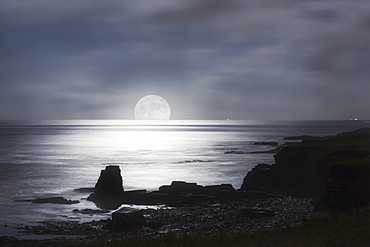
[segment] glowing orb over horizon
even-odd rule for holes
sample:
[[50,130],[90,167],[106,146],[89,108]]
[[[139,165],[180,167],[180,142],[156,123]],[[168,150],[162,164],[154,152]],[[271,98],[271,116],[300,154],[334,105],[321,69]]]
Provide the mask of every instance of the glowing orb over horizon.
[[171,110],[169,105],[165,99],[157,95],[147,95],[143,97],[136,103],[135,110],[134,109],[135,119],[138,120],[169,120],[171,115]]

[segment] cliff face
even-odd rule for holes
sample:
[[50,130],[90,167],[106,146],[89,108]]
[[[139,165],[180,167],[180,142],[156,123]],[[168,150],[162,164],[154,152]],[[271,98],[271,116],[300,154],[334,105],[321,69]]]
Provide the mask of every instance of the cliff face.
[[[351,191],[350,194],[357,195],[366,195],[369,185],[366,181],[370,180],[368,170],[370,170],[370,129],[366,128],[355,131],[339,134],[335,136],[313,140],[304,140],[300,143],[283,147],[279,153],[274,156],[276,164],[272,165],[257,165],[244,179],[241,190],[252,190],[275,191],[279,192],[317,196],[323,196],[329,193],[328,200],[338,198],[338,196],[331,196],[334,192],[343,191],[347,189]],[[351,171],[353,176],[347,177],[343,176],[347,171]],[[345,186],[349,187],[351,183],[351,189],[345,188]]]

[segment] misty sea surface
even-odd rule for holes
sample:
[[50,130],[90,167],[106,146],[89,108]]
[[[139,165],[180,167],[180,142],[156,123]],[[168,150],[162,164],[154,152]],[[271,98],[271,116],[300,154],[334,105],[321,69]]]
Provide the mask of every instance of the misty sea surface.
[[[124,182],[124,190],[145,189],[149,191],[157,190],[162,185],[169,185],[173,181],[195,182],[201,185],[214,185],[224,183],[232,184],[235,189],[239,189],[246,174],[258,163],[274,164],[273,153],[250,153],[271,150],[277,147],[265,145],[251,145],[255,142],[277,142],[281,145],[286,142],[283,138],[287,136],[305,135],[326,136],[370,126],[369,121],[296,121],[292,122],[276,121],[180,121],[175,120],[163,121],[105,120],[72,120],[58,121],[49,121],[19,122],[13,121],[0,121],[0,223],[9,225],[32,224],[47,220],[74,220],[82,222],[108,218],[111,213],[90,215],[73,212],[74,209],[97,209],[94,203],[86,200],[89,194],[75,191],[79,188],[94,187],[102,169],[109,165],[119,165]],[[50,197],[53,196],[62,196],[68,199],[81,201],[80,203],[69,205],[47,204],[36,204],[29,201],[41,197]],[[230,151],[237,151],[241,153],[228,153]],[[123,207],[134,207],[131,205],[123,205]]]

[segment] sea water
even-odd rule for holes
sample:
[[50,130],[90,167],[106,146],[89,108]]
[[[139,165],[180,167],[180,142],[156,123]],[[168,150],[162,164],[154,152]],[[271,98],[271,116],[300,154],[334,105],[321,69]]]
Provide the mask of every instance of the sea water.
[[[97,209],[94,204],[86,200],[89,194],[75,191],[75,189],[94,186],[102,169],[109,165],[119,165],[126,190],[145,189],[149,191],[157,190],[162,185],[167,185],[174,181],[194,182],[203,185],[212,185],[224,183],[232,184],[235,189],[240,188],[244,177],[257,163],[274,164],[273,153],[258,153],[276,148],[268,145],[253,145],[254,142],[276,142],[283,145],[285,136],[307,135],[326,136],[370,126],[370,122],[362,121],[298,121],[294,122],[278,121],[273,122],[255,121],[129,121],[86,120],[79,121],[46,121],[24,122],[4,121],[0,122],[0,222],[8,224],[32,224],[46,220],[66,220],[87,221],[107,218],[110,214],[86,215],[74,212],[73,209]],[[52,196],[62,196],[68,199],[79,200],[79,204],[68,205],[48,204],[35,204],[28,201],[40,197],[49,197]]]

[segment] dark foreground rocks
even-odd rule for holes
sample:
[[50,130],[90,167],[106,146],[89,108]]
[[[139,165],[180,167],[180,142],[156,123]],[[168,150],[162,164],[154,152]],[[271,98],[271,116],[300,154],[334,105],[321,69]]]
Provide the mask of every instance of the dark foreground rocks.
[[27,234],[46,235],[55,235],[69,237],[78,237],[87,241],[95,236],[109,236],[113,234],[119,234],[124,237],[141,235],[156,236],[159,234],[174,232],[181,234],[189,234],[226,232],[233,233],[243,231],[248,231],[252,232],[262,229],[270,228],[281,225],[292,225],[299,224],[305,218],[309,217],[312,211],[312,206],[308,198],[296,198],[279,194],[270,194],[253,199],[247,199],[224,202],[212,202],[200,204],[191,204],[174,207],[168,207],[164,206],[157,209],[147,209],[127,211],[123,210],[118,210],[112,213],[111,219],[81,223],[74,221],[50,221],[42,222],[35,226],[24,226],[22,230]]
[[285,146],[279,153],[274,156],[276,164],[270,165],[264,164],[260,164],[250,171],[244,179],[241,190],[248,191],[252,191],[256,190],[268,192],[278,192],[293,195],[302,195],[320,198],[325,198],[324,200],[331,209],[348,210],[364,206],[369,205],[370,199],[370,128],[365,128],[354,131],[323,138],[314,137],[310,138],[307,136],[290,138],[293,139],[303,138],[301,143]]
[[[148,192],[146,190],[124,191],[119,166],[109,166],[103,170],[90,198],[100,209],[72,210],[76,213],[89,214],[106,213],[110,210],[119,208],[121,204],[158,205],[159,209],[126,210],[122,208],[112,212],[110,219],[85,223],[68,221],[50,222],[43,222],[36,226],[23,226],[23,232],[31,234],[62,235],[68,237],[63,240],[43,240],[44,246],[62,246],[69,242],[68,236],[78,237],[73,242],[87,243],[96,236],[111,236],[118,234],[123,237],[142,235],[156,236],[160,234],[172,232],[186,234],[226,232],[233,233],[243,231],[253,232],[258,230],[284,225],[300,224],[303,220],[311,215],[313,209],[311,197],[325,198],[325,203],[330,209],[347,211],[369,205],[370,197],[370,129],[362,129],[324,138],[294,137],[303,139],[301,143],[293,143],[283,147],[275,156],[276,165],[259,164],[246,176],[240,190],[236,190],[229,184],[206,186],[176,180],[169,185],[161,186],[158,191]],[[32,240],[23,241],[8,237],[3,237],[0,242],[10,246],[32,246]],[[33,199],[33,203],[75,203],[61,197]],[[92,188],[84,188],[80,191],[92,191]]]

